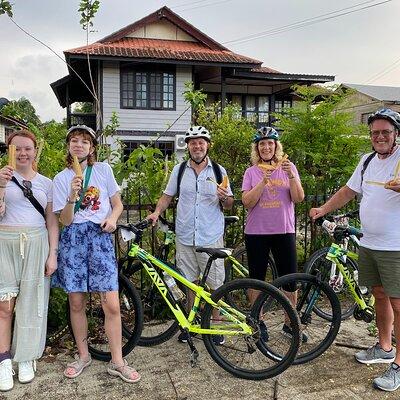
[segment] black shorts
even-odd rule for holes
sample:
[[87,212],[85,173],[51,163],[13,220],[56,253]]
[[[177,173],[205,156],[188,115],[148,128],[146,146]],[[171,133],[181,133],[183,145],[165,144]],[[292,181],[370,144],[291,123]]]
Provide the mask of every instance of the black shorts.
[[268,256],[271,250],[274,259],[278,274],[278,276],[283,276],[288,274],[297,272],[296,238],[294,233],[288,233],[286,234],[258,235],[253,235],[245,234],[245,242],[248,262],[249,274],[249,278],[258,279],[264,281],[266,276]]

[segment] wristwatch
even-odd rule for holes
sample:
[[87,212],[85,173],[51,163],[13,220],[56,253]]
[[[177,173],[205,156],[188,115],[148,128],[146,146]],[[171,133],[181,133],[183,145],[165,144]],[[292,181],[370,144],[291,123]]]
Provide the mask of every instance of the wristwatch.
[[67,197],[67,203],[70,204],[75,204],[75,200],[71,200],[70,197]]

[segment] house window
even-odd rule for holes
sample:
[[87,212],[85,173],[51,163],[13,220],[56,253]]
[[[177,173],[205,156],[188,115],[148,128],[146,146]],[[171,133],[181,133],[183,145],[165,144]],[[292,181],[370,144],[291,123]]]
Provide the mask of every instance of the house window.
[[171,71],[158,71],[151,70],[147,71],[141,70],[134,70],[122,67],[121,70],[121,108],[157,109],[175,110],[175,73]]
[[[132,152],[142,144],[147,146],[150,142],[142,140],[140,141],[124,141],[124,152],[123,156],[125,161],[127,160]],[[170,158],[174,152],[174,142],[164,141],[158,141],[154,143],[153,144],[153,148],[154,146],[159,149],[160,149],[163,154],[164,158],[167,154]]]
[[375,113],[371,112],[369,113],[365,113],[361,114],[361,123],[364,124],[368,124],[368,120],[369,116],[373,115]]
[[259,124],[268,124],[269,120],[269,97],[267,96],[259,96],[259,104],[258,108],[259,112]]
[[291,108],[292,106],[292,101],[287,99],[283,100],[278,100],[280,99],[276,100],[275,101],[275,110],[273,110],[277,113],[281,113],[284,108]]

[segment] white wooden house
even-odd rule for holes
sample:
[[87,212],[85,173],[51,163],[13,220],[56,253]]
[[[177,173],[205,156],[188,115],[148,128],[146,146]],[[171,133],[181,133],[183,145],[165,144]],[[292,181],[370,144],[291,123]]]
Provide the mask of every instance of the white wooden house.
[[[202,88],[208,95],[208,102],[220,100],[222,107],[229,101],[240,105],[243,115],[253,120],[257,126],[271,123],[270,113],[292,105],[293,98],[290,87],[294,84],[311,85],[335,80],[333,76],[284,73],[263,66],[261,61],[234,53],[205,34],[166,7],[163,7],[155,12],[90,45],[64,51],[66,60],[70,66],[68,75],[51,84],[61,106],[67,108],[67,124],[86,123],[100,132],[109,121],[113,111],[117,113],[119,120],[118,137],[125,141],[127,154],[139,144],[153,139],[162,134],[156,144],[164,153],[183,152],[184,148],[183,134],[191,124],[191,110],[185,102],[183,96],[185,82],[192,81],[196,89]],[[101,113],[91,114],[75,114],[71,112],[71,105],[76,102],[93,102],[93,96],[76,75],[75,70],[90,88],[90,81],[87,54],[89,54],[91,72],[98,95]]]

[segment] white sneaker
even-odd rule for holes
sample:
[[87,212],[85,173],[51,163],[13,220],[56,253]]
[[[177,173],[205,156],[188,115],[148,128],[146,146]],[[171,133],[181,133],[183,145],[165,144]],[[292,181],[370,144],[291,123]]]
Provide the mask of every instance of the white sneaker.
[[27,383],[31,382],[34,378],[36,369],[36,360],[32,360],[34,361],[29,361],[19,362],[18,365],[18,379],[20,383]]
[[8,391],[12,389],[14,384],[13,379],[13,375],[15,375],[15,373],[13,369],[12,368],[12,364],[11,359],[5,359],[7,360],[3,360],[0,364],[0,391]]

